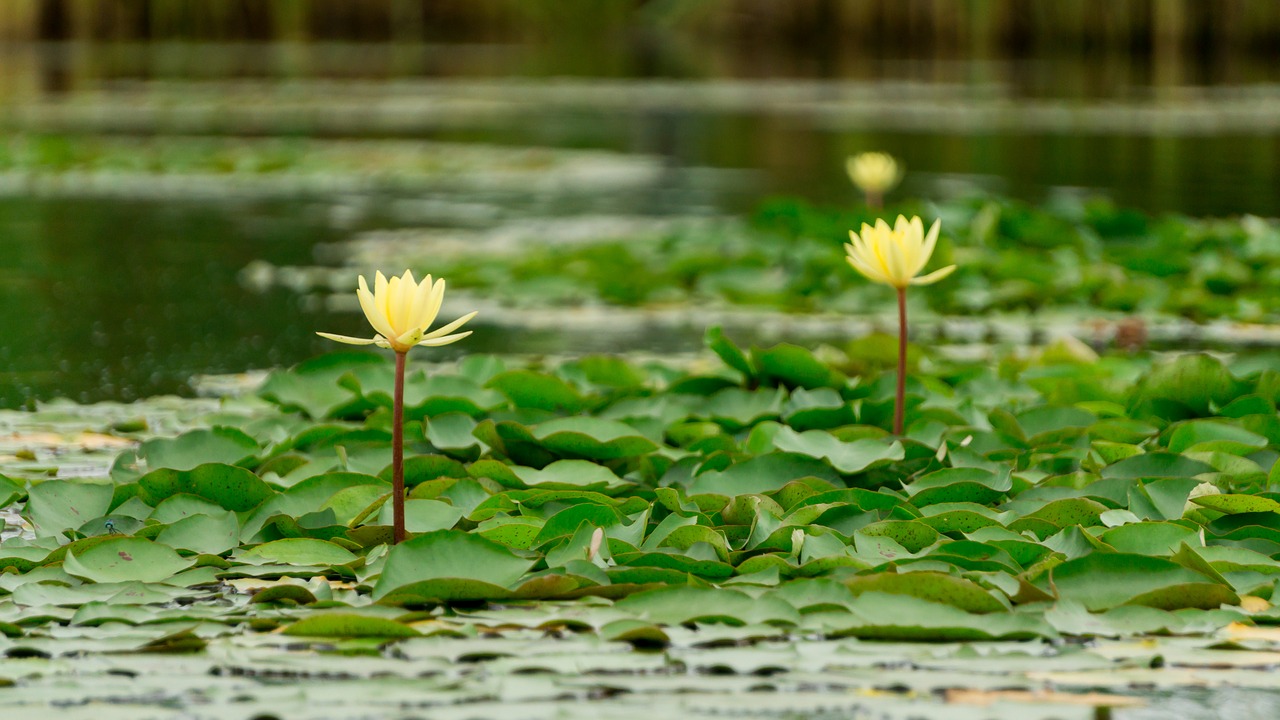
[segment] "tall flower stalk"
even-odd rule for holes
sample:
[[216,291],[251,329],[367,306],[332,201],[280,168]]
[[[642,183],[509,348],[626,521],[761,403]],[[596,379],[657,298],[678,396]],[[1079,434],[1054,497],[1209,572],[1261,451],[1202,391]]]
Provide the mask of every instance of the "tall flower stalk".
[[847,260],[854,269],[872,281],[888,285],[896,289],[899,320],[898,364],[893,429],[895,434],[902,435],[904,428],[905,383],[907,370],[907,349],[908,327],[906,296],[907,288],[912,285],[928,285],[944,278],[955,270],[955,265],[945,267],[923,276],[918,276],[929,260],[935,247],[940,229],[940,221],[935,221],[926,235],[919,216],[909,220],[899,215],[892,229],[882,218],[873,226],[863,223],[860,233],[850,232],[851,242],[846,244]]
[[358,338],[322,332],[316,334],[329,339],[353,345],[372,345],[393,350],[396,356],[393,404],[393,487],[392,491],[394,543],[402,542],[406,536],[404,517],[405,495],[403,456],[404,383],[408,351],[418,345],[434,347],[450,344],[471,335],[471,331],[453,333],[478,313],[472,312],[433,331],[427,331],[436,318],[442,305],[446,282],[442,278],[433,282],[430,274],[420,283],[416,282],[411,271],[407,270],[402,276],[388,279],[380,272],[376,273],[374,290],[370,292],[364,276],[358,278],[357,296],[364,314],[377,333],[373,338]]

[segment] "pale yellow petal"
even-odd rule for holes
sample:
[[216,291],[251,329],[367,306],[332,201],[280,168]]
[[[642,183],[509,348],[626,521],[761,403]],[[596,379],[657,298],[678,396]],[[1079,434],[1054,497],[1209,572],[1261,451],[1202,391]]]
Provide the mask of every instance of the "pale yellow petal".
[[371,339],[363,338],[357,338],[329,333],[321,332],[317,332],[316,334],[327,339],[343,343],[357,345],[367,345],[376,343],[379,338],[377,337]]
[[464,332],[437,338],[423,339],[418,345],[433,347],[447,345],[462,339],[472,334],[472,331],[466,331]]
[[905,267],[908,276],[913,276],[921,270],[924,263],[920,260],[924,234],[919,216],[914,216],[905,223],[905,240],[904,244],[906,248]]
[[885,273],[893,282],[894,286],[901,286],[910,277],[906,275],[904,233],[894,230],[883,232],[881,253],[885,267]]
[[[856,234],[851,231],[850,236],[852,243],[846,245],[850,255],[858,257],[861,262],[866,265],[873,265],[877,263],[876,254],[871,248],[867,236],[861,236]],[[870,230],[869,226],[864,224],[864,229]]]
[[924,241],[918,266],[915,272],[919,272],[929,261],[935,248],[939,233],[940,227],[940,218],[932,224]]
[[479,311],[472,311],[472,312],[452,322],[424,335],[422,339],[431,339],[446,335],[466,323],[477,315]]
[[432,287],[428,302],[422,314],[419,316],[420,326],[425,330],[437,317],[442,305],[446,286],[445,280],[441,278],[436,280]]
[[396,338],[392,344],[399,347],[406,348],[416,345],[423,338],[423,333],[421,328],[412,328]]
[[954,264],[935,271],[929,274],[912,279],[910,284],[917,285],[926,285],[934,283],[948,276],[957,268]]
[[888,278],[881,272],[872,266],[862,263],[860,259],[851,255],[846,258],[850,265],[869,280],[880,283],[891,284]]
[[426,311],[429,307],[433,290],[432,276],[428,274],[418,286],[415,292],[410,313],[410,321],[414,327],[425,329],[433,318],[426,317]]
[[[890,279],[893,274],[888,256],[891,233],[885,224],[884,232],[878,226],[869,237],[864,237],[871,252],[871,258],[868,263],[878,269],[883,276]],[[883,221],[879,221],[878,225],[884,225]]]
[[375,278],[375,287],[373,293],[375,304],[383,318],[389,318],[387,301],[389,284],[387,279],[381,271],[377,271]]
[[411,270],[406,270],[402,277],[399,293],[396,299],[398,316],[397,320],[398,324],[397,328],[404,332],[416,327],[412,313],[412,305],[418,289],[418,285],[413,276]]
[[403,333],[408,328],[404,327],[404,308],[403,304],[404,290],[404,279],[398,275],[392,275],[387,282],[387,322],[392,324],[392,334],[386,337],[393,338]]
[[370,293],[361,278],[360,286],[357,290],[357,296],[361,307],[367,319],[373,327],[380,335],[389,336],[394,334],[386,317],[379,309],[375,296]]

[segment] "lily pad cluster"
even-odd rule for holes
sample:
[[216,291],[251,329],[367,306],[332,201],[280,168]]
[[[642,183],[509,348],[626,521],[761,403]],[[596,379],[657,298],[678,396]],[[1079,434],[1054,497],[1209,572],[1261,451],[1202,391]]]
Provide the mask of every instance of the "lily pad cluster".
[[[406,385],[408,542],[392,546],[389,503],[391,364],[375,354],[330,354],[269,375],[254,401],[207,408],[201,424],[180,434],[151,436],[117,457],[106,477],[58,478],[15,463],[0,480],[0,513],[20,512],[25,531],[0,543],[0,677],[32,693],[12,707],[39,708],[58,678],[133,673],[140,694],[177,670],[146,664],[151,653],[191,653],[201,673],[306,678],[437,677],[436,703],[466,703],[473,718],[485,703],[548,702],[539,712],[561,712],[564,697],[597,697],[603,686],[581,672],[683,674],[690,668],[748,678],[784,673],[772,688],[802,691],[821,673],[824,687],[885,688],[883,671],[849,675],[849,668],[891,661],[920,669],[982,662],[958,646],[929,659],[874,643],[909,641],[991,644],[978,654],[1032,653],[1040,667],[1082,673],[1061,681],[1074,691],[1102,687],[1099,676],[1207,656],[1252,667],[1275,653],[1273,594],[1280,571],[1279,375],[1269,357],[1111,356],[1091,363],[1065,345],[1007,357],[994,368],[922,357],[929,371],[912,377],[904,436],[889,435],[894,377],[863,370],[864,361],[789,345],[744,349],[713,328],[706,339],[713,354],[689,367],[593,355],[546,367],[475,355],[448,369],[412,372]],[[1195,645],[1168,645],[1126,666],[1115,653],[1059,659],[1061,638],[1123,638],[1137,635],[1186,636]],[[176,703],[231,703],[221,682]],[[628,693],[669,692],[636,677],[607,685]],[[859,704],[910,715],[910,695]],[[531,673],[539,679],[497,690],[483,679]],[[909,680],[932,694],[946,678],[929,674]],[[345,671],[325,657],[365,656]],[[103,697],[82,679],[77,690],[87,702]],[[112,438],[142,432],[139,426],[117,423]],[[1001,675],[1001,689],[1036,686]],[[952,687],[987,688],[969,674]],[[621,652],[662,649],[658,657]]]
[[782,199],[763,203],[745,225],[736,222],[676,231],[654,241],[617,240],[586,245],[530,244],[524,254],[497,265],[480,256],[448,258],[443,264],[408,245],[396,260],[446,274],[454,288],[474,288],[483,295],[526,304],[574,304],[586,298],[616,306],[659,306],[689,302],[827,312],[863,313],[893,304],[849,269],[842,249],[851,229],[900,214],[942,219],[942,233],[933,266],[959,265],[954,276],[922,296],[934,312],[948,315],[1083,310],[1105,314],[1137,313],[1203,320],[1222,318],[1260,322],[1280,318],[1280,305],[1273,290],[1280,274],[1280,225],[1262,218],[1196,219],[1178,216],[1153,217],[1100,200],[1059,202],[1037,207],[1006,199],[972,198],[928,204],[911,201],[876,214],[864,209],[817,207],[803,201]]
[[[389,545],[390,365],[375,355],[329,355],[271,375],[258,392],[279,411],[238,416],[170,438],[153,438],[117,458],[107,479],[1,479],[5,503],[19,503],[36,536],[0,544],[11,623],[32,606],[87,607],[165,603],[194,588],[215,596],[235,579],[308,579],[346,585],[331,603],[412,611],[459,603],[607,597],[620,615],[605,637],[660,643],[663,626],[702,622],[767,623],[826,635],[910,639],[1022,638],[1165,631],[1271,618],[1269,600],[1280,572],[1278,469],[1280,376],[1274,370],[1236,371],[1210,356],[1192,354],[1158,362],[1124,357],[1088,365],[1049,353],[1000,368],[946,367],[911,388],[906,436],[890,437],[891,376],[851,376],[796,345],[744,350],[713,329],[707,340],[722,362],[697,372],[603,356],[586,357],[552,368],[514,367],[494,356],[469,357],[452,372],[412,373],[406,388],[408,543]],[[304,583],[272,588],[259,602],[307,606],[322,599]],[[298,634],[361,634],[304,617]],[[411,625],[380,615],[379,632],[413,634]]]

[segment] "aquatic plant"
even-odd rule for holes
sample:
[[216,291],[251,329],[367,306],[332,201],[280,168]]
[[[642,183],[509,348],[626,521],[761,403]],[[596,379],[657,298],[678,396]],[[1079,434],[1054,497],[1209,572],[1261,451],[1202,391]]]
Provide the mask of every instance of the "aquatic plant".
[[375,289],[371,293],[364,278],[359,276],[357,294],[363,313],[378,334],[368,339],[318,332],[320,336],[343,343],[359,345],[372,344],[393,350],[396,355],[396,363],[393,414],[393,485],[392,490],[394,543],[405,540],[404,509],[405,496],[403,461],[404,378],[408,351],[418,345],[435,347],[450,344],[471,335],[471,331],[453,332],[475,316],[475,311],[431,332],[426,331],[435,320],[443,301],[445,282],[442,278],[433,283],[431,275],[416,283],[411,270],[406,270],[403,276],[387,279],[380,271],[375,275]]
[[863,223],[860,234],[850,231],[851,243],[846,243],[847,259],[851,266],[872,281],[889,285],[897,291],[899,322],[898,367],[893,426],[895,434],[903,434],[904,403],[908,328],[907,323],[906,290],[911,285],[928,285],[944,278],[956,269],[954,264],[922,276],[918,276],[929,260],[936,244],[941,222],[936,219],[926,236],[923,225],[918,215],[909,221],[900,214],[893,228],[881,219],[874,226]]

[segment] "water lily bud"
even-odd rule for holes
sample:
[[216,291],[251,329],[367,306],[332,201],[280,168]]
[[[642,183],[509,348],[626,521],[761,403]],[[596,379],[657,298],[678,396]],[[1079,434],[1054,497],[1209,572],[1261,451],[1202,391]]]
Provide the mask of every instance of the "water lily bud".
[[598,554],[604,538],[604,532],[602,528],[597,527],[593,532],[588,550],[587,557],[587,561],[594,561]]

